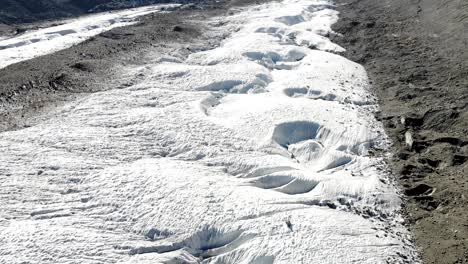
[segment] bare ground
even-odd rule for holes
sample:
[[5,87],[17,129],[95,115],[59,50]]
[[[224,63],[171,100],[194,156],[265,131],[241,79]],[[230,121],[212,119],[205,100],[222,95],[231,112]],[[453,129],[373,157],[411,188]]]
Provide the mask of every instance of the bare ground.
[[393,150],[394,156],[390,161],[403,191],[408,198],[404,209],[408,222],[425,263],[468,263],[468,79],[468,2],[464,0],[380,0],[338,0],[341,20],[333,28],[344,36],[336,36],[334,40],[347,49],[346,56],[351,59],[365,66],[373,83],[373,91],[379,99],[381,111],[378,117],[384,122],[387,132],[394,142]]

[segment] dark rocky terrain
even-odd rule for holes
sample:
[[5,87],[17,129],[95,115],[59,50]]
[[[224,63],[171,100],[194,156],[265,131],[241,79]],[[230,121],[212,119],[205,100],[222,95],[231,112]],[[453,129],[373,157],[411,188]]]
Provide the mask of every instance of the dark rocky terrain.
[[133,26],[116,28],[101,34],[70,48],[51,54],[14,64],[0,70],[0,131],[19,129],[34,124],[42,111],[48,110],[68,100],[90,93],[131,84],[132,80],[122,80],[118,78],[120,71],[130,64],[136,65],[144,63],[143,58],[150,52],[170,54],[174,52],[188,55],[193,52],[211,48],[219,43],[223,37],[201,26],[206,18],[226,14],[231,7],[241,6],[253,2],[249,0],[229,0],[215,2],[211,1],[199,2],[195,5],[186,5],[169,13],[156,13],[143,17],[139,23]]
[[[169,14],[159,13],[146,16],[137,26],[117,28],[94,37],[76,46],[51,54],[14,64],[0,70],[0,130],[7,130],[20,128],[32,124],[39,113],[57,105],[64,101],[78,97],[84,94],[125,85],[132,80],[121,81],[115,78],[118,74],[118,69],[130,64],[139,64],[143,54],[150,49],[156,49],[160,52],[170,52],[182,50],[189,54],[191,50],[184,48],[189,46],[194,50],[198,49],[195,43],[204,38],[196,22],[187,23],[183,21],[182,17],[192,17],[194,22],[216,11],[177,10]],[[178,43],[178,45],[169,45],[172,43]]]
[[394,154],[391,162],[401,187],[407,198],[405,211],[409,225],[422,252],[424,263],[468,263],[468,44],[468,0],[338,0],[341,20],[335,26],[335,30],[344,36],[334,39],[347,49],[345,56],[365,66],[373,85],[373,92],[378,96],[381,108],[380,119],[384,122],[387,132],[394,142],[393,150]]

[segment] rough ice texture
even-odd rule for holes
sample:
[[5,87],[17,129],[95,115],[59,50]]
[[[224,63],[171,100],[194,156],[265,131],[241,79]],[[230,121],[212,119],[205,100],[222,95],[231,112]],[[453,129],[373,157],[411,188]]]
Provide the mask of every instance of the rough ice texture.
[[29,31],[19,36],[10,38],[2,38],[0,35],[0,68],[39,56],[49,54],[67,48],[84,41],[94,36],[114,28],[134,24],[138,17],[163,10],[169,10],[177,6],[177,4],[169,5],[156,5],[137,8],[121,11],[109,12],[102,14],[90,15],[79,18],[66,21],[61,25],[35,30]]
[[64,106],[36,126],[2,133],[0,139],[0,191],[2,206],[0,215],[0,263],[361,263],[418,263],[414,248],[397,212],[400,201],[381,157],[373,155],[372,149],[386,147],[386,139],[381,124],[374,119],[375,101],[367,90],[367,75],[361,66],[329,52],[343,50],[325,38],[339,15],[328,2],[287,0],[245,8],[229,17],[218,18],[227,32],[234,32],[218,48],[194,54],[184,62],[160,62],[129,70],[143,76],[140,82],[130,87],[95,93]]

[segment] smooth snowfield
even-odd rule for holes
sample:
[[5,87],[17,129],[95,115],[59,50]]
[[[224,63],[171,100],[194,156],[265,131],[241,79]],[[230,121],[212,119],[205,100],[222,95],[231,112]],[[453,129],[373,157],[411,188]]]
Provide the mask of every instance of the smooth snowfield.
[[134,24],[138,17],[163,10],[170,10],[177,6],[177,4],[159,5],[149,6],[125,10],[85,16],[80,18],[70,20],[61,25],[30,31],[16,37],[3,39],[0,35],[0,69],[12,64],[39,56],[49,54],[67,48],[84,41],[96,35],[114,28]]
[[332,33],[330,27],[339,17],[329,2],[288,0],[245,8],[228,17],[218,18],[206,23],[224,24],[223,30],[233,33],[217,48],[193,54],[185,61],[173,57],[155,58],[151,61],[166,61],[128,69],[128,76],[140,76],[138,83],[126,88],[95,93],[62,107],[36,126],[0,134],[0,198],[2,202],[0,216],[0,263],[190,263],[418,263],[415,250],[397,212],[400,201],[381,157],[375,155],[375,149],[387,147],[382,125],[372,117],[376,107],[374,99],[367,91],[367,75],[361,66],[331,52],[343,50],[324,37]]

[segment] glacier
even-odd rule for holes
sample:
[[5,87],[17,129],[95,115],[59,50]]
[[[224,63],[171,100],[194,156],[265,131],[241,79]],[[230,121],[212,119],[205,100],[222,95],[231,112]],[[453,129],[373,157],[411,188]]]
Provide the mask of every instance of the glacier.
[[179,4],[168,4],[164,5],[154,5],[124,10],[120,11],[106,12],[99,14],[93,14],[77,18],[60,21],[59,25],[37,29],[29,30],[20,35],[11,37],[4,36],[0,36],[0,69],[12,64],[65,49],[84,41],[99,34],[117,27],[127,26],[137,23],[139,17],[157,12],[165,12],[170,11],[179,6]]
[[147,61],[146,65],[129,67],[126,72],[143,77],[129,87],[93,93],[59,107],[42,117],[39,123],[27,128],[0,133],[0,263],[7,263],[387,263],[419,263],[418,255],[399,212],[401,201],[384,158],[389,143],[382,126],[373,116],[379,105],[369,91],[368,78],[363,67],[339,55],[344,49],[328,40],[339,14],[331,2],[311,0],[286,0],[238,8],[229,16],[212,18],[206,23],[221,24],[221,30],[230,34],[217,48],[194,53],[182,60],[169,56]]

